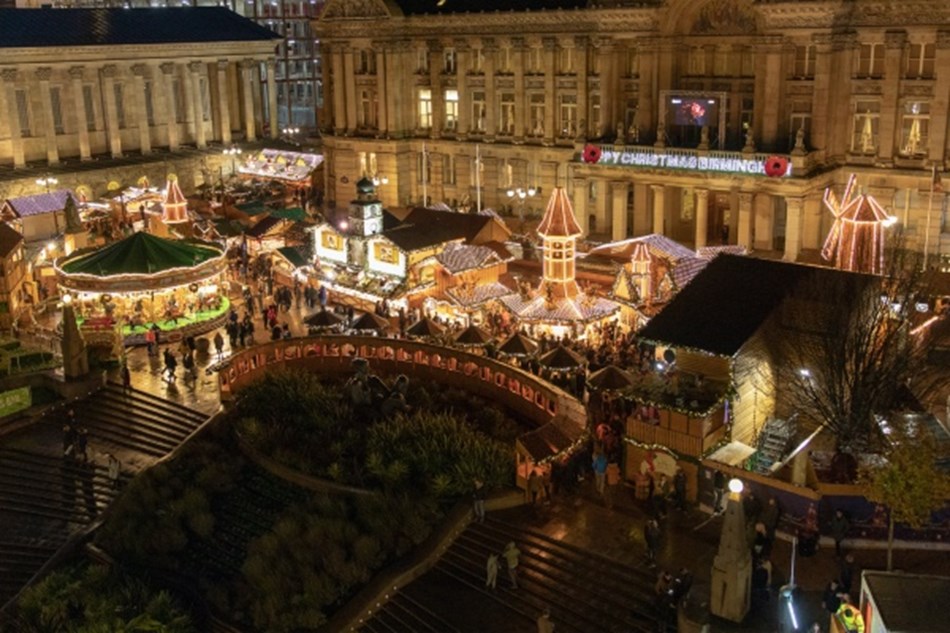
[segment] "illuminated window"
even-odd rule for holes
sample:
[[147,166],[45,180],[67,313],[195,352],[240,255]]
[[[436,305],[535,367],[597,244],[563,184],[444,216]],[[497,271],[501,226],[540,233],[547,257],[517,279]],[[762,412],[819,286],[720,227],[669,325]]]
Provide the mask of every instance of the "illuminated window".
[[573,137],[576,133],[577,97],[575,94],[562,94],[560,97],[559,119],[560,132],[562,137]]
[[530,95],[529,107],[529,113],[532,136],[542,136],[544,132],[545,102],[545,95],[542,93],[534,93]]
[[323,247],[329,250],[342,250],[342,241],[338,235],[329,231],[324,231],[322,234],[322,243]]
[[880,111],[880,101],[855,101],[853,120],[851,151],[855,153],[872,154],[877,151]]
[[919,78],[928,79],[933,78],[934,74],[935,54],[935,44],[929,43],[927,44],[911,44],[908,51],[906,74],[906,78]]
[[909,101],[904,103],[901,126],[901,136],[900,153],[905,156],[920,156],[926,154],[928,142],[929,118],[929,103],[914,101]]
[[420,129],[431,129],[432,125],[432,94],[430,89],[420,89],[418,93],[418,125]]
[[486,109],[485,92],[481,91],[472,91],[472,129],[477,132],[486,132]]
[[514,134],[515,124],[515,97],[514,93],[502,93],[500,97],[500,107],[499,128],[498,133],[506,135],[510,135]]
[[398,263],[398,251],[391,245],[383,243],[376,243],[376,259],[381,262],[392,264]]
[[454,130],[457,128],[459,109],[459,97],[457,89],[445,90],[444,96],[445,106],[445,121],[444,126],[446,130]]

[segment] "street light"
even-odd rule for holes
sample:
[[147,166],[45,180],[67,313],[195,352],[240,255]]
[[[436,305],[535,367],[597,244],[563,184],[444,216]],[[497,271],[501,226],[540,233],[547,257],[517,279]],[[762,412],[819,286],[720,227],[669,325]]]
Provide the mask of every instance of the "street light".
[[534,197],[540,193],[540,187],[519,187],[507,189],[507,196],[510,198],[517,198],[518,204],[518,209],[519,219],[522,224],[525,222],[524,213],[526,199]]
[[235,157],[242,154],[242,149],[235,147],[223,149],[223,155],[231,157],[232,176],[236,173],[235,164]]
[[379,175],[378,173],[372,176],[371,180],[374,186],[385,185],[389,183],[389,179],[384,175]]

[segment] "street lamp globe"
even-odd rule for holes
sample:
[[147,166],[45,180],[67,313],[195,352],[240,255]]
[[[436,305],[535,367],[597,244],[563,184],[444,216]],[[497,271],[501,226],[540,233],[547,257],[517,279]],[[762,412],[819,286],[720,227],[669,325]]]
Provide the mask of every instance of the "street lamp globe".
[[728,488],[731,492],[735,494],[739,494],[743,491],[744,487],[743,482],[737,478],[732,478],[728,483]]
[[512,189],[510,189],[506,191],[508,197],[514,197],[515,193],[516,192]]

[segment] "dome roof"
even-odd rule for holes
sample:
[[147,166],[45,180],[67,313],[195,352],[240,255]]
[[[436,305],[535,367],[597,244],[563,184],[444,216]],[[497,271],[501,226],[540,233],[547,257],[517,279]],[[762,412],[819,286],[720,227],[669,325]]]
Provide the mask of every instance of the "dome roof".
[[375,186],[373,182],[368,178],[364,176],[356,183],[357,193],[360,194],[370,194],[375,193]]

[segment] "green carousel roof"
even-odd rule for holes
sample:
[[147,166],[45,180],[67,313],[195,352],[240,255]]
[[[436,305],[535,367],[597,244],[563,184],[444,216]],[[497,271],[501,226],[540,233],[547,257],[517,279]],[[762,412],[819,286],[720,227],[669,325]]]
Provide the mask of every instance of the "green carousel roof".
[[152,274],[176,268],[192,267],[222,255],[222,250],[215,245],[200,242],[166,239],[143,232],[138,232],[128,237],[89,253],[84,253],[62,263],[61,268],[65,274],[86,274],[104,277],[113,275],[130,274]]

